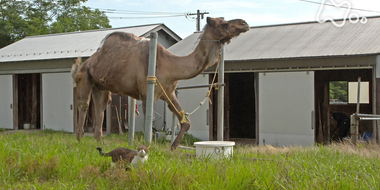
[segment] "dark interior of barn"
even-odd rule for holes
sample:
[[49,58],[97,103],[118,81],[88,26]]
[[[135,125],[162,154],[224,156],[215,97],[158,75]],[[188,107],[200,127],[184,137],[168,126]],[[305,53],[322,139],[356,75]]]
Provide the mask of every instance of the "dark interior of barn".
[[[256,106],[255,83],[255,73],[226,73],[224,77],[224,92],[224,139],[234,141],[240,144],[252,144],[256,143]],[[218,95],[217,90],[213,90],[211,96],[212,100],[211,111],[212,118],[210,123],[212,127],[211,139],[217,140],[217,125]],[[214,75],[210,75],[210,83],[213,76]]]
[[41,123],[41,111],[40,113],[41,107],[41,87],[40,83],[41,79],[41,75],[37,73],[33,74],[22,74],[16,75],[17,79],[17,89],[18,107],[17,105],[18,113],[18,128],[21,129],[27,128],[34,129],[40,129]]
[[254,78],[254,73],[242,73],[236,74],[230,73],[228,77],[229,92],[229,118],[230,138],[249,138],[253,139],[256,137],[255,130],[255,122],[256,118],[255,109],[255,101]]
[[[357,101],[353,103],[346,99],[350,97],[348,83],[357,83],[360,76],[362,88],[366,87],[362,85],[366,84],[368,88],[367,93],[369,102],[363,103],[360,104],[360,113],[373,114],[373,100],[372,96],[373,89],[372,84],[372,70],[368,69],[354,69],[352,70],[339,70],[315,71],[315,112],[316,120],[315,127],[316,125],[315,136],[316,142],[325,144],[330,142],[339,140],[339,130],[337,130],[337,122],[330,115],[331,112],[339,112],[349,116],[356,112]],[[359,134],[368,133],[372,133],[372,121],[360,121],[359,130]],[[342,95],[338,95],[342,98],[336,98],[333,93],[338,93],[343,91]],[[337,86],[336,83],[344,84],[336,91]],[[355,92],[357,93],[357,88]],[[346,86],[346,88],[342,88]]]

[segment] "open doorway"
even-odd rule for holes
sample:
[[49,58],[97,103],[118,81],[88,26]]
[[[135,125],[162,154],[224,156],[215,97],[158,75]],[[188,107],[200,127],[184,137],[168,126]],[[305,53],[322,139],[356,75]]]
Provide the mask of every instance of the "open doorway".
[[256,135],[255,130],[255,122],[256,118],[255,109],[255,100],[254,77],[254,73],[230,73],[228,78],[229,100],[229,111],[230,139],[234,139],[249,140],[255,139]]
[[[373,87],[372,70],[370,69],[357,69],[353,70],[337,70],[315,71],[315,92],[316,128],[315,135],[317,143],[323,143],[328,144],[332,141],[339,140],[339,129],[337,129],[337,122],[329,114],[339,112],[349,117],[351,115],[356,112],[357,92],[357,87],[358,77],[361,77],[361,91],[366,93],[361,93],[361,97],[360,112],[361,113],[373,114],[373,98],[372,96],[373,92],[372,85]],[[373,129],[373,121],[360,121],[359,134],[368,133],[372,133]]]
[[[224,111],[224,140],[230,140],[240,144],[256,144],[256,106],[255,73],[229,73],[225,75]],[[216,90],[213,90],[211,95],[212,99],[212,106],[211,110],[212,120],[211,124],[212,130],[211,140],[216,140],[217,136],[217,126],[218,94]],[[210,75],[210,79],[212,79],[214,75]]]
[[17,79],[17,94],[18,103],[17,110],[18,129],[41,129],[41,73],[35,73],[33,74],[22,74],[16,75]]

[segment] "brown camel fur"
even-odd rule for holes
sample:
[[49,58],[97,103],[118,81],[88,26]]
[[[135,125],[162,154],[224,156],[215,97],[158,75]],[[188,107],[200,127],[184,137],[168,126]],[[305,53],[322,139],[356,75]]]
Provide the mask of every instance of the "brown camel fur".
[[[141,38],[129,33],[115,32],[108,35],[105,39],[101,48],[82,64],[78,58],[71,71],[77,90],[75,98],[79,101],[77,111],[79,112],[78,121],[75,128],[78,141],[84,134],[83,127],[88,107],[91,93],[94,104],[94,118],[95,138],[101,143],[102,129],[102,125],[104,117],[104,111],[111,100],[111,92],[122,95],[126,95],[138,100],[142,100],[143,110],[144,114],[146,109],[148,63],[149,55],[149,39]],[[157,46],[156,75],[176,108],[180,111],[182,110],[178,100],[175,95],[175,91],[178,81],[195,77],[209,67],[215,64],[218,60],[222,45],[230,42],[231,38],[235,37],[249,30],[249,27],[244,20],[238,19],[227,21],[220,18],[207,18],[207,23],[196,49],[192,53],[187,56],[175,56],[159,44]],[[156,102],[159,98],[167,102],[170,110],[181,120],[181,114],[177,113],[163,93],[161,88],[156,87],[154,94],[154,102]],[[189,131],[190,125],[190,120],[186,118],[187,122],[181,123],[181,129],[171,148],[176,149],[185,132]]]

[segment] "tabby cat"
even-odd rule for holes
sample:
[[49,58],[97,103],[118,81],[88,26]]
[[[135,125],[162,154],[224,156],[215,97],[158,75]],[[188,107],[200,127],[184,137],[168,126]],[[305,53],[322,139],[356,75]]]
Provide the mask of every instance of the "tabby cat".
[[149,146],[146,146],[139,144],[137,151],[132,150],[125,148],[120,147],[113,150],[107,153],[103,153],[101,148],[99,147],[95,149],[99,150],[99,154],[102,156],[112,157],[113,164],[115,165],[117,162],[124,161],[130,162],[132,166],[136,166],[140,164],[140,163],[143,164],[148,158],[149,150]]

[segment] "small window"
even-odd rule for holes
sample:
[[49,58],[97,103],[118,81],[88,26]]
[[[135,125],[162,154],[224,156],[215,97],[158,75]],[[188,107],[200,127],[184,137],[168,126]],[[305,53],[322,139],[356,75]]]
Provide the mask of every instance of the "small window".
[[346,81],[333,81],[329,83],[329,90],[330,104],[347,104],[348,102],[348,82]]
[[[357,102],[357,96],[358,82],[338,81],[333,81],[329,83],[329,92],[330,104],[356,104]],[[369,82],[365,81],[360,83],[360,103],[368,104],[369,102]]]
[[[358,82],[349,82],[348,85],[348,94],[349,100],[348,98],[348,103],[357,103],[358,87]],[[371,103],[370,102],[369,99],[369,82],[360,82],[360,103],[367,104]]]

